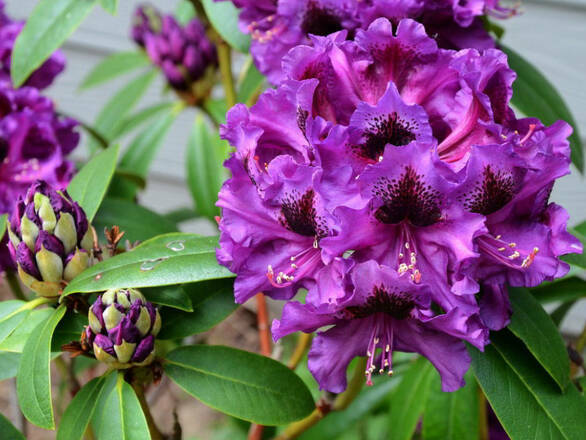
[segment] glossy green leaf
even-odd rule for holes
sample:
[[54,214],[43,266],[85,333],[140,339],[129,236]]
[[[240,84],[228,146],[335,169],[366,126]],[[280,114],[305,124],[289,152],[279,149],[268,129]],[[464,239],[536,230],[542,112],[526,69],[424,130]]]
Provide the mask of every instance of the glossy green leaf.
[[2,240],[7,229],[8,217],[8,215],[6,214],[0,216],[0,240]]
[[141,291],[148,301],[160,305],[187,312],[193,312],[193,307],[191,299],[182,286],[167,286],[165,287],[146,288],[141,290]]
[[550,316],[555,325],[559,327],[565,317],[577,301],[569,301],[571,302],[566,302],[557,307],[556,309],[551,312]]
[[91,70],[89,74],[84,79],[79,89],[87,89],[102,84],[118,77],[119,76],[139,68],[149,66],[150,61],[147,55],[142,51],[127,51],[115,53],[105,58]]
[[146,178],[135,173],[135,172],[125,169],[119,168],[115,170],[114,177],[116,178],[120,178],[129,182],[136,186],[139,189],[144,190],[147,184],[146,182]]
[[561,301],[562,302],[574,301],[586,297],[586,281],[578,277],[570,277],[552,282],[544,283],[537,287],[530,289],[531,293],[540,303],[545,304]]
[[[301,440],[311,440],[338,439],[343,433],[347,432],[361,420],[370,421],[369,414],[373,409],[384,401],[396,387],[400,383],[398,378],[388,379],[383,378],[382,380],[375,382],[374,386],[363,389],[353,402],[344,410],[330,413],[324,421],[309,429],[298,438]],[[382,439],[384,437],[374,437]]]
[[95,411],[92,426],[98,439],[102,439],[147,440],[151,438],[146,420],[138,399],[132,387],[125,381],[123,372],[113,372],[106,379],[100,399],[98,401],[97,410]]
[[123,241],[128,240],[132,243],[149,239],[155,236],[167,233],[177,232],[177,228],[175,224],[164,217],[148,209],[128,200],[112,198],[105,198],[93,223],[97,231],[101,234],[105,227],[111,228],[114,225],[118,225],[122,231],[125,231]]
[[543,308],[527,289],[509,287],[509,296],[513,312],[510,323],[508,327],[510,331],[523,341],[527,348],[563,390],[567,387],[570,381],[570,363],[565,344],[557,328]]
[[242,80],[240,81],[238,86],[237,101],[243,103],[247,104],[254,95],[260,91],[265,81],[265,77],[260,73],[252,61],[250,57],[243,73]]
[[4,415],[0,414],[0,431],[3,440],[25,440],[24,435],[19,431],[12,424]]
[[500,421],[512,440],[526,440],[559,439],[576,440],[586,438],[586,424],[575,422],[583,419],[586,409],[586,403],[573,384],[568,386],[564,394],[560,393],[559,388],[545,370],[536,365],[533,357],[519,340],[507,330],[491,334],[492,345],[486,346],[484,354],[470,347],[469,352],[472,358],[472,367],[480,385]]
[[114,145],[99,153],[92,158],[75,176],[68,186],[68,192],[74,200],[78,202],[85,212],[89,221],[92,221],[99,208],[108,188],[115,169],[119,151],[119,145]]
[[[122,87],[106,104],[99,113],[94,124],[94,128],[100,133],[108,139],[112,139],[113,134],[117,133],[125,120],[125,116],[131,111],[145,93],[149,86],[157,75],[156,71],[152,70],[141,75]],[[97,146],[96,142],[90,142],[90,149],[94,150]]]
[[131,288],[152,287],[190,283],[214,279],[230,278],[234,276],[227,270],[216,262],[215,249],[217,245],[217,237],[203,237],[195,234],[173,233],[156,237],[145,242],[130,252],[121,254],[92,266],[78,276],[68,285],[63,294],[65,296],[73,293],[102,291],[111,288]]
[[168,354],[164,364],[165,373],[179,386],[187,392],[210,407],[235,417],[264,425],[280,425],[290,423],[306,416],[315,408],[310,392],[298,376],[282,364],[267,357],[223,346],[200,346],[181,347]]
[[226,318],[239,306],[234,302],[233,287],[233,279],[222,279],[184,285],[183,289],[188,294],[193,306],[193,312],[184,312],[177,310],[165,309],[161,311],[163,326],[158,336],[159,339],[180,339],[198,333],[207,331]]
[[162,102],[139,110],[132,114],[125,117],[123,122],[116,130],[112,132],[111,139],[112,140],[116,139],[129,133],[151,119],[171,110],[178,103],[174,102]]
[[102,376],[93,379],[81,388],[72,400],[65,411],[59,425],[57,433],[57,440],[81,440],[91,420],[104,388],[106,378]]
[[0,381],[10,378],[15,377],[17,373],[18,367],[20,361],[21,355],[20,353],[0,352]]
[[414,432],[418,421],[423,412],[429,391],[429,386],[432,380],[433,368],[431,364],[424,358],[420,356],[412,365],[406,373],[391,398],[390,427],[391,440],[406,440],[410,439]]
[[221,186],[226,177],[226,173],[222,164],[227,155],[228,146],[225,142],[219,139],[217,133],[211,133],[202,117],[198,114],[187,146],[186,163],[187,168],[186,172],[188,185],[196,206],[198,213],[212,220],[220,213],[219,208],[215,206]]
[[202,0],[202,4],[205,10],[207,16],[214,28],[229,45],[240,52],[245,53],[249,52],[250,40],[250,36],[242,33],[239,29],[238,19],[239,11],[231,2],[214,2],[214,0]]
[[68,311],[62,320],[60,321],[53,334],[51,351],[54,353],[62,351],[62,346],[81,339],[81,335],[88,323],[88,319],[87,314],[76,313],[72,311]]
[[26,342],[23,352],[17,376],[17,394],[21,410],[27,419],[32,423],[42,428],[49,429],[55,429],[51,395],[50,360],[51,341],[54,330],[66,311],[66,307],[63,305],[56,309],[51,317],[38,325]]
[[584,155],[582,142],[576,121],[560,94],[544,75],[534,66],[513,50],[501,44],[501,48],[507,55],[510,68],[517,73],[517,78],[513,85],[513,96],[511,101],[513,105],[527,116],[539,118],[544,124],[549,125],[559,120],[563,120],[569,123],[575,130],[570,138],[572,163],[582,172],[584,171]]
[[23,29],[16,39],[12,54],[11,75],[13,84],[17,87],[21,86],[34,71],[65,41],[82,22],[92,9],[97,0],[40,0],[29,16]]
[[[586,252],[579,254],[570,254],[562,256],[562,260],[572,265],[577,266],[582,269],[586,269]],[[570,228],[570,232],[578,239],[579,239],[582,245],[586,250],[586,235],[578,230]]]
[[53,315],[53,309],[46,308],[42,309],[34,310],[26,314],[23,320],[5,340],[0,343],[0,351],[22,353],[23,350],[28,339],[37,327],[37,326],[46,321]]
[[479,439],[479,414],[478,387],[473,375],[469,372],[466,376],[466,385],[455,392],[442,392],[441,387],[441,382],[439,374],[435,373],[433,375],[428,398],[423,417],[423,427],[422,434],[423,440],[446,440]]
[[118,5],[118,0],[99,0],[100,4],[104,10],[105,10],[111,14],[114,15],[116,14]]
[[50,301],[44,298],[37,298],[27,302],[19,300],[6,300],[0,302],[0,343],[4,341],[21,323],[28,315],[30,311],[37,307]]

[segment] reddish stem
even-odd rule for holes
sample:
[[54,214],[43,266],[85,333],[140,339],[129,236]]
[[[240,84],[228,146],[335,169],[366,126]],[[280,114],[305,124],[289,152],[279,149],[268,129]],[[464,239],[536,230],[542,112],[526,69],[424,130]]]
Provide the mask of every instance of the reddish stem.
[[[260,349],[262,355],[269,357],[271,356],[271,341],[269,329],[268,314],[266,300],[264,294],[261,292],[256,295],[257,309],[257,323],[259,335]],[[263,435],[264,426],[255,424],[252,424],[248,434],[248,440],[261,440]]]

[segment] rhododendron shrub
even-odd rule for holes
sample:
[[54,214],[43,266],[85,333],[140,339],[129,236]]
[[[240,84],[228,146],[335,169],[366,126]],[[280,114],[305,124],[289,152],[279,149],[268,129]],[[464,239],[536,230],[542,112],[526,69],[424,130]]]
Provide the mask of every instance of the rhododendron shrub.
[[[529,62],[501,43],[499,21],[521,13],[519,5],[497,0],[281,0],[182,0],[174,11],[167,5],[140,4],[127,16],[127,36],[136,49],[104,57],[79,83],[80,92],[100,86],[107,101],[92,123],[91,111],[72,114],[44,94],[66,65],[60,45],[87,16],[97,30],[105,16],[88,14],[95,5],[124,18],[115,1],[41,0],[25,21],[10,16],[11,6],[0,2],[0,303],[0,357],[5,379],[16,376],[16,385],[4,394],[16,404],[0,419],[2,438],[25,438],[30,424],[56,432],[56,439],[152,439],[221,436],[238,439],[349,438],[586,439],[583,359],[586,341],[560,332],[560,324],[584,291],[584,219],[570,217],[552,188],[571,171],[583,172],[583,151],[576,122],[555,89]],[[195,117],[185,152],[185,184],[194,204],[171,212],[141,206],[154,162],[174,153],[167,137],[179,116]],[[199,414],[194,425],[188,395],[223,414],[208,427]],[[125,74],[128,82],[115,91],[106,83]],[[162,97],[154,106],[140,100],[146,93]],[[205,225],[206,236],[192,233],[194,224]],[[175,406],[161,411],[159,397]]]

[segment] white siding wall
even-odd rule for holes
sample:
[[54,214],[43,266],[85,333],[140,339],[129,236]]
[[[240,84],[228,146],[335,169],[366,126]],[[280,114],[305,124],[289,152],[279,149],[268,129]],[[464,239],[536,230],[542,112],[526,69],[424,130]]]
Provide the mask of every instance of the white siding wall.
[[[586,137],[586,0],[525,0],[524,5],[524,14],[502,23],[507,31],[504,41],[539,67],[560,91],[573,111],[580,126],[582,134]],[[134,46],[127,36],[132,12],[139,2],[135,0],[120,0],[118,16],[113,17],[97,8],[69,40],[64,48],[68,61],[68,68],[48,93],[58,100],[59,108],[85,121],[92,122],[107,99],[116,89],[124,84],[124,80],[114,82],[109,85],[81,93],[76,90],[80,81],[91,68],[105,56],[116,51],[130,49]],[[185,174],[183,156],[193,114],[187,111],[176,122],[153,167],[153,176],[146,191],[142,196],[143,203],[161,212],[188,205],[192,202],[182,182]],[[567,208],[574,224],[586,220],[586,188],[583,178],[576,173],[559,181],[554,191],[553,199]],[[26,17],[36,4],[36,0],[7,0],[8,11],[15,17]],[[576,319],[586,315],[586,306],[575,312],[569,322],[568,331],[577,332],[583,323],[583,319]],[[160,101],[161,81],[151,88],[142,105]],[[153,3],[162,10],[173,11],[179,0],[158,0]],[[189,228],[208,234],[212,229],[207,225],[200,223]]]

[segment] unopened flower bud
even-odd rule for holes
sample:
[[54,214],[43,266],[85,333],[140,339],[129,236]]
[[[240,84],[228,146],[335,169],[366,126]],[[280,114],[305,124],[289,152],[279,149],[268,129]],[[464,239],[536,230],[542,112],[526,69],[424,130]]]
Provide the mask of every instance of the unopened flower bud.
[[85,213],[70,197],[65,191],[57,191],[44,181],[38,181],[30,187],[25,198],[20,198],[18,202],[9,225],[10,250],[18,267],[18,271],[23,283],[40,295],[47,297],[58,296],[64,283],[70,281],[92,263],[93,237]]
[[99,296],[90,309],[88,315],[89,325],[86,329],[85,338],[93,347],[94,354],[97,359],[119,369],[148,365],[153,361],[155,354],[155,338],[161,327],[161,319],[158,311],[139,291],[132,289],[110,289]]

